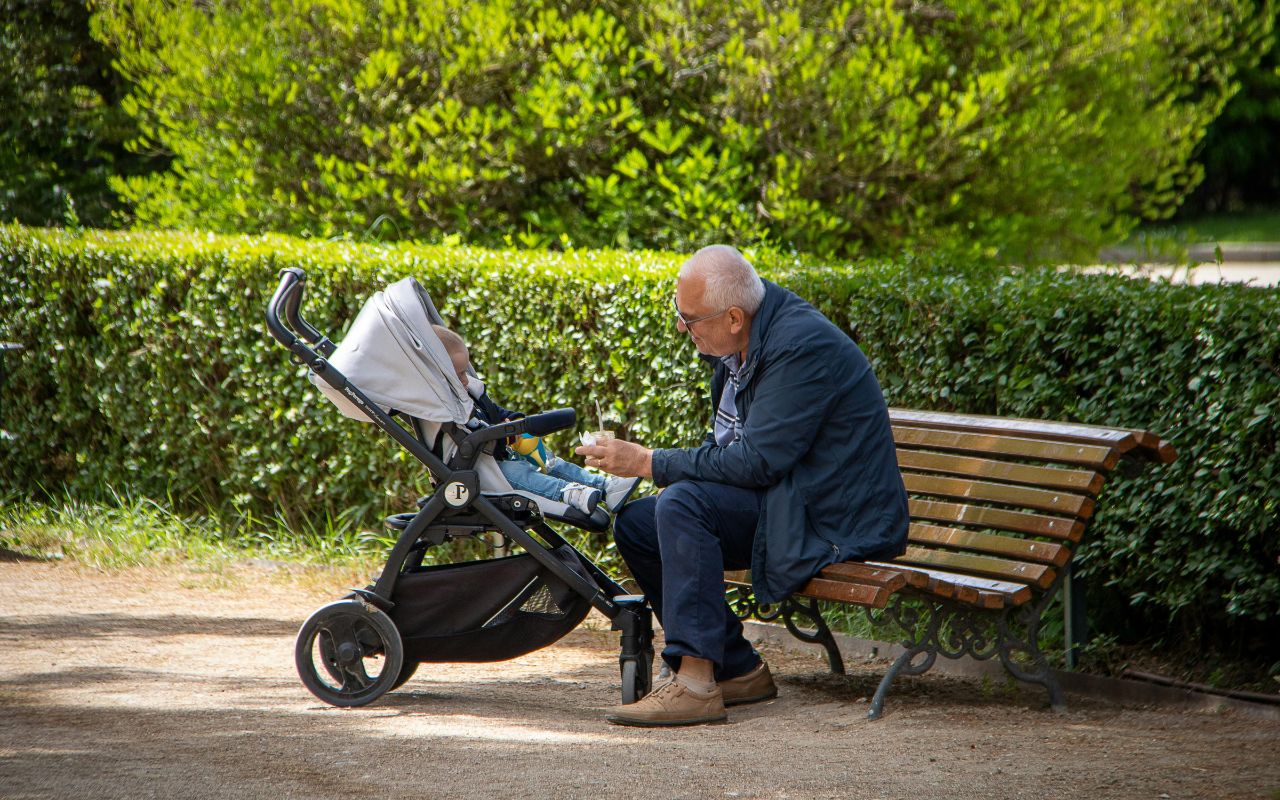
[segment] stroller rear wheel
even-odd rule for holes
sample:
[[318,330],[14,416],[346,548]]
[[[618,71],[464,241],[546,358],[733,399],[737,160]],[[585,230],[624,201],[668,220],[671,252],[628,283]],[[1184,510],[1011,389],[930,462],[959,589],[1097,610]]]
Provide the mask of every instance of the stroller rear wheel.
[[391,619],[383,611],[356,600],[345,600],[328,604],[315,611],[300,628],[295,647],[295,663],[302,682],[316,697],[331,705],[342,707],[362,706],[372,702],[399,684],[404,667],[402,642],[399,633]]
[[406,660],[402,664],[396,680],[392,686],[391,690],[397,689],[412,678],[419,666],[419,662]]

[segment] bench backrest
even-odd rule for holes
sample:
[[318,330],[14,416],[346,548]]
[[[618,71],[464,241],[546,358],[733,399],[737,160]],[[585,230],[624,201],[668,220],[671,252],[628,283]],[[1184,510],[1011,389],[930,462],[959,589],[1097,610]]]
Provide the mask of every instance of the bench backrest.
[[923,577],[907,574],[909,584],[946,594],[948,583],[968,601],[995,607],[1023,603],[1054,585],[1061,570],[1068,565],[1094,511],[1096,498],[1106,478],[1126,454],[1168,463],[1176,457],[1174,448],[1149,432],[1033,420],[899,410],[890,412],[901,471],[910,499],[911,523],[907,553],[892,562],[894,566],[915,568]]
[[[992,609],[1024,604],[1053,587],[1081,540],[1105,480],[1125,455],[1167,463],[1177,457],[1173,447],[1150,432],[1035,420],[890,409],[900,468],[909,496],[911,520],[907,553],[891,562],[861,564],[849,563],[830,566],[800,591],[801,595],[881,607],[892,593],[906,586],[923,593]],[[739,574],[726,577],[735,584],[749,581],[749,576]]]

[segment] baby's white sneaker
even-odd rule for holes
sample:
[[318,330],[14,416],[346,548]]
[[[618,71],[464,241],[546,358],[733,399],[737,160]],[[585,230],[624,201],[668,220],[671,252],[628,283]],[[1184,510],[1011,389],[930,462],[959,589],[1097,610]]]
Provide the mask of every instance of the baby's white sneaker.
[[602,496],[599,489],[581,484],[570,482],[561,490],[561,501],[589,516],[594,512]]

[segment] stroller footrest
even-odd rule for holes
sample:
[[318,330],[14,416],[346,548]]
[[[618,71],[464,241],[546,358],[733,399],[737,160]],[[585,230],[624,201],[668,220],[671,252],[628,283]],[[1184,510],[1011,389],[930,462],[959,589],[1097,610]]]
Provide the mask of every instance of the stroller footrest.
[[384,519],[384,524],[387,528],[395,530],[405,530],[416,515],[416,512],[406,512],[389,516]]

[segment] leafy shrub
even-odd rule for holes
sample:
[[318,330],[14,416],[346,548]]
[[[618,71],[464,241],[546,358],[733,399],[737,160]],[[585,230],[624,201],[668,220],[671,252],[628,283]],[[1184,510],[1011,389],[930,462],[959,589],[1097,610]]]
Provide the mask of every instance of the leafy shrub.
[[[309,275],[303,316],[337,339],[371,292],[404,275],[416,275],[471,344],[474,362],[505,406],[531,411],[565,405],[591,417],[598,400],[622,420],[624,435],[649,445],[692,445],[706,428],[706,376],[689,343],[674,333],[669,303],[676,255],[604,251],[540,252],[308,242],[279,236],[222,238],[195,234],[70,234],[0,226],[0,337],[28,346],[10,365],[0,426],[14,433],[0,467],[0,495],[92,497],[125,485],[134,497],[169,498],[177,507],[219,507],[225,516],[278,513],[298,530],[348,514],[375,525],[380,514],[405,509],[426,487],[422,470],[374,428],[341,418],[265,332],[262,313],[283,266],[303,267]],[[761,251],[755,258],[765,274],[812,300],[869,353],[891,405],[1076,421],[1155,430],[1180,449],[1178,462],[1110,483],[1081,560],[1098,599],[1119,598],[1127,612],[1106,617],[1112,629],[1133,621],[1135,637],[1176,624],[1221,646],[1274,648],[1280,596],[1280,294],[1240,285],[1178,286],[1112,276],[979,269],[925,272],[917,262],[826,266]],[[562,456],[571,454],[571,434],[550,440]]]
[[285,2],[102,0],[94,30],[120,53],[118,68],[135,86],[125,105],[142,128],[137,147],[173,153],[174,169],[162,175],[119,179],[115,185],[146,226],[321,235],[343,234],[494,245],[687,248],[714,239],[765,243],[821,254],[898,253],[904,248],[951,249],[1006,260],[1094,257],[1099,245],[1120,239],[1140,219],[1169,214],[1200,174],[1186,162],[1231,90],[1234,65],[1263,35],[1247,0],[1189,0],[911,4],[879,0],[807,2],[790,8],[759,0],[609,3],[493,0],[289,0]]

